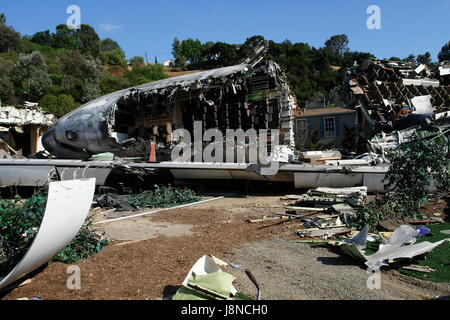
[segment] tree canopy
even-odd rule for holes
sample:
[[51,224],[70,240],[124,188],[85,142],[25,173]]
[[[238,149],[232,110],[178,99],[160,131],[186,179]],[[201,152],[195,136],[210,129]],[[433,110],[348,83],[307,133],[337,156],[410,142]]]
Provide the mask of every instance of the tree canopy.
[[450,61],[450,41],[449,41],[442,47],[440,53],[439,51],[438,58],[439,62],[448,61]]
[[[144,57],[134,56],[128,62],[120,44],[110,38],[101,39],[92,26],[84,24],[77,30],[70,29],[64,24],[57,25],[54,30],[42,30],[30,36],[22,36],[12,27],[6,25],[6,16],[0,12],[0,98],[2,102],[28,100],[39,102],[48,111],[61,115],[83,104],[104,94],[168,77],[162,64],[145,64]],[[294,43],[287,39],[281,42],[269,41],[267,58],[277,62],[285,70],[292,89],[302,105],[314,97],[327,97],[334,88],[342,83],[346,68],[362,62],[368,58],[375,58],[371,53],[352,51],[348,48],[349,40],[346,34],[337,34],[330,37],[320,49],[301,42]],[[203,43],[197,39],[190,38],[182,40],[175,38],[172,44],[172,53],[177,65],[190,70],[205,70],[233,65],[242,62],[255,46],[266,39],[259,34],[246,38],[245,43],[237,44],[208,41]],[[430,52],[416,56],[411,55],[404,60],[430,64],[432,61]],[[442,47],[438,56],[439,61],[450,60],[450,41]],[[390,59],[399,60],[398,56]]]
[[112,39],[108,38],[101,40],[93,27],[82,23],[80,30],[69,29],[64,23],[56,26],[54,31],[48,30],[40,31],[30,36],[21,37],[12,27],[6,26],[6,18],[4,14],[0,14],[0,98],[3,103],[15,103],[25,100],[37,102],[47,111],[59,115],[63,115],[77,107],[102,95],[139,84],[165,78],[164,68],[160,65],[156,67],[144,67],[143,63],[138,66],[143,68],[131,72],[127,69],[128,65],[125,54],[118,43]]
[[349,40],[346,34],[338,34],[338,35],[334,35],[328,39],[325,43],[325,48],[331,50],[332,52],[341,56],[345,53],[349,51],[348,47]]
[[101,41],[101,51],[106,51],[119,50],[123,51],[119,44],[117,42],[110,38],[106,38],[102,40]]

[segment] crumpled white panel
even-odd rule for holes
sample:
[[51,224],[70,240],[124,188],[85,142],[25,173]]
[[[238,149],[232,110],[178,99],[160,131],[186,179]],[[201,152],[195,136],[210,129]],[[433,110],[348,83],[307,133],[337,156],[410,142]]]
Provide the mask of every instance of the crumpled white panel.
[[82,226],[89,212],[93,198],[95,187],[95,177],[90,179],[74,180],[70,180],[50,183],[47,202],[44,216],[37,235],[29,249],[22,259],[10,273],[0,281],[0,290],[41,266],[47,262],[72,241]]

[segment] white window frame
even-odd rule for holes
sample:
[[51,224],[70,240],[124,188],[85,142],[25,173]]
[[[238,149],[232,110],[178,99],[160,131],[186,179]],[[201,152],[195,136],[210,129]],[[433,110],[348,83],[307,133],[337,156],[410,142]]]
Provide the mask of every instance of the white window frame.
[[[307,139],[308,137],[308,124],[307,119],[297,119],[296,127],[297,129],[297,135],[299,139]],[[303,123],[304,125],[303,127],[299,124]]]
[[[324,137],[327,138],[331,138],[336,137],[336,119],[333,115],[332,117],[325,117],[323,118],[324,124]],[[328,119],[332,119],[333,126],[333,130],[331,133],[331,130],[327,130],[327,121]]]

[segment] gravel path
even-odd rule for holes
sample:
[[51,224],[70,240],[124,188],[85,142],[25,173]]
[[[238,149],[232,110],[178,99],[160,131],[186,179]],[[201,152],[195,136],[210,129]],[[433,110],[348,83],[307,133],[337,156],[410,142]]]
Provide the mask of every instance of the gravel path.
[[[263,299],[281,299],[285,300],[298,299],[355,299],[359,300],[376,299],[422,299],[445,298],[450,296],[450,287],[449,283],[439,284],[427,282],[403,276],[394,270],[383,270],[381,276],[381,289],[368,290],[366,282],[369,275],[363,267],[358,265],[356,261],[333,252],[329,248],[307,244],[290,242],[284,239],[273,239],[258,242],[248,243],[233,251],[233,254],[227,257],[227,261],[241,264],[250,269],[260,284]],[[235,270],[227,270],[237,277],[236,284],[237,288],[250,296],[254,296],[255,288],[243,272]]]

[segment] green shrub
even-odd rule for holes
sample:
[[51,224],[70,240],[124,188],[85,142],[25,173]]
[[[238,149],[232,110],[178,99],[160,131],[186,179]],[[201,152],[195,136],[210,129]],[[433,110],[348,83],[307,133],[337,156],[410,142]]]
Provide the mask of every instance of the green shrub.
[[420,138],[421,132],[418,132],[418,138],[413,142],[405,144],[390,154],[389,158],[391,165],[385,179],[386,185],[385,187],[388,192],[382,200],[374,203],[370,203],[364,207],[359,209],[352,222],[353,226],[360,228],[367,224],[374,230],[378,224],[382,220],[412,218],[420,218],[420,205],[428,203],[433,180],[437,191],[446,192],[450,189],[450,160],[448,144],[448,138],[441,133],[432,139],[426,139]]
[[65,263],[73,263],[77,261],[85,258],[95,253],[100,252],[103,247],[109,243],[107,239],[96,233],[92,228],[92,222],[88,222],[83,225],[79,232],[70,244],[60,251],[52,260],[53,261]]
[[10,271],[22,258],[28,249],[36,235],[45,210],[46,198],[44,194],[38,194],[33,196],[24,202],[17,196],[14,200],[0,200],[0,275],[4,275]]
[[177,188],[162,186],[164,187],[157,187],[155,191],[146,191],[142,193],[128,196],[128,199],[131,204],[139,208],[151,208],[156,207],[160,208],[171,207],[178,205],[194,202],[198,200],[198,198],[194,191],[187,188]]
[[424,203],[428,203],[428,197],[433,181],[438,191],[447,192],[450,188],[450,156],[447,137],[441,133],[432,139],[428,139],[420,138],[421,132],[417,132],[418,138],[413,143],[404,144],[397,150],[392,153],[389,157],[391,164],[385,180],[387,182],[386,189],[394,192],[395,201],[400,202],[403,206],[406,214],[414,215],[419,213],[420,204]]
[[[18,196],[12,200],[0,200],[0,276],[5,275],[20,261],[27,251],[38,232],[42,220],[44,215],[47,195],[41,191],[24,201]],[[109,242],[94,231],[90,223],[85,223],[71,243],[63,249],[51,260],[66,263],[72,263],[98,252]]]

